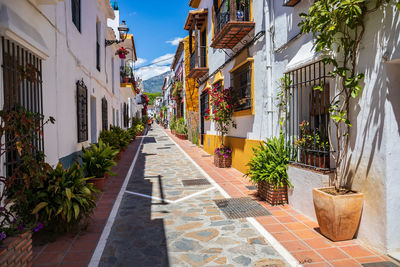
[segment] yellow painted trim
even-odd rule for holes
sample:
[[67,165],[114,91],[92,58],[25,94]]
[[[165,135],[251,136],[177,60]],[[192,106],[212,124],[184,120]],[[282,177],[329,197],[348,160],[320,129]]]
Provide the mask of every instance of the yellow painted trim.
[[231,73],[235,71],[244,65],[250,62],[254,62],[254,58],[250,57],[248,58],[239,64],[234,68],[229,71]]
[[233,115],[235,117],[246,116],[254,114],[252,112],[252,108],[250,108],[248,109],[239,111],[235,111]]
[[201,0],[192,0],[189,2],[189,6],[194,8],[198,8],[199,4],[200,4]]
[[[252,148],[258,147],[263,141],[259,140],[247,139],[243,138],[233,137],[228,136],[224,138],[224,144],[232,149],[232,167],[238,170],[244,174],[248,168],[247,164],[253,156],[253,152]],[[215,149],[220,145],[220,140],[219,136],[215,135],[211,135],[205,134],[204,137],[204,143],[203,148],[208,154],[213,154]]]
[[249,6],[250,9],[250,21],[253,21],[253,1],[251,0],[249,1],[250,7]]
[[222,89],[223,87],[223,83],[224,77],[221,71],[219,71],[219,73],[218,71],[216,75],[215,73],[214,80],[212,83],[212,85],[216,84],[217,82],[222,81]]

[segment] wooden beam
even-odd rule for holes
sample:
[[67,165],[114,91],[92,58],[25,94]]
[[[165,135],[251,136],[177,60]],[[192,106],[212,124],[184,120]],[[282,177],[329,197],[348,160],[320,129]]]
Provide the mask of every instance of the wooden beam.
[[230,11],[229,9],[230,15],[230,21],[235,21],[237,20],[236,13],[237,9],[236,11],[237,7],[236,9],[236,0],[230,0]]
[[198,56],[198,51],[199,47],[198,42],[199,35],[198,33],[199,29],[198,31],[197,18],[199,16],[196,16],[194,20],[195,26],[195,56],[194,54],[195,60],[195,68],[198,68],[199,67]]

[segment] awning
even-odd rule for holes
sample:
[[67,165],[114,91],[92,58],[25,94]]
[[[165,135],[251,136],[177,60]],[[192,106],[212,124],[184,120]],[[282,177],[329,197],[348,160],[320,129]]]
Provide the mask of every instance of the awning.
[[29,50],[36,54],[43,59],[47,58],[49,54],[48,48],[45,43],[44,39],[38,30],[31,24],[27,22],[21,17],[11,9],[4,5],[0,5],[0,35],[2,35],[9,38],[25,47]]
[[286,67],[285,72],[291,71],[300,67],[316,61],[320,58],[320,54],[315,52],[314,45],[312,41],[313,40],[311,40],[306,43],[303,44],[292,59],[291,59]]

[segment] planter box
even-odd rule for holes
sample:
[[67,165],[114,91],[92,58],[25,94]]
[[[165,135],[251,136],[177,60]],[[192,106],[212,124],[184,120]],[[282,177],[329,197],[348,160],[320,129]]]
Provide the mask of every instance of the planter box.
[[355,192],[351,194],[341,195],[333,195],[323,191],[327,189],[332,189],[332,187],[327,188],[314,188],[312,192],[313,196],[315,211],[321,233],[325,236],[333,241],[341,241],[353,239],[357,231],[360,221],[363,205],[363,193]]
[[32,252],[32,237],[31,232],[27,232],[17,236],[10,237],[5,239],[0,250],[0,267],[13,266],[32,266],[32,261],[33,257]]
[[226,158],[224,156],[214,153],[214,165],[219,168],[230,168],[232,164],[232,157],[231,155]]
[[104,183],[105,177],[101,178],[94,178],[87,180],[88,183],[92,183],[94,187],[101,191],[103,191],[104,185]]
[[180,134],[176,133],[175,135],[177,135],[175,136],[182,140],[187,140],[187,135],[185,134]]
[[288,202],[288,190],[287,185],[286,185],[282,187],[274,188],[276,187],[272,184],[262,181],[258,183],[258,196],[263,199],[267,201],[269,204],[274,205],[278,205],[287,204]]
[[330,168],[330,157],[326,155],[318,155],[302,152],[301,157],[301,162],[307,165],[317,167],[317,168],[328,169]]

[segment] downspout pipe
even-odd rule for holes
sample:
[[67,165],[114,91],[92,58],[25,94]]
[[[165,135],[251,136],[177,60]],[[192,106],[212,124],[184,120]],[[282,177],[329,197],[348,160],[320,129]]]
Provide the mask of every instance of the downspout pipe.
[[273,108],[274,110],[273,101],[273,76],[272,67],[273,39],[272,41],[273,35],[273,30],[274,32],[273,26],[271,23],[273,16],[273,0],[266,0],[265,9],[265,14],[264,18],[265,20],[264,26],[265,24],[266,40],[266,61],[267,93],[266,109],[267,111],[267,125],[270,127],[267,127],[267,137],[272,137],[274,134],[274,128],[273,119],[274,113]]

